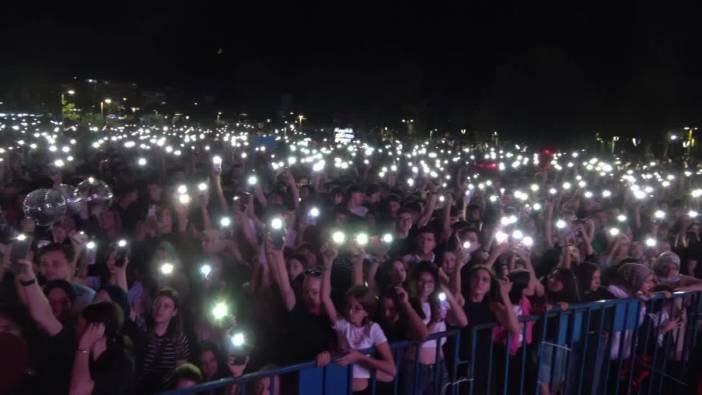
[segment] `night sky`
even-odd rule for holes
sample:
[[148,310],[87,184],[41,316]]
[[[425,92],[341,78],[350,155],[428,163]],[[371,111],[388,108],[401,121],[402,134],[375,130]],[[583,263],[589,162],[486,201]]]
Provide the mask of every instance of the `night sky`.
[[529,137],[598,131],[611,134],[652,136],[688,124],[701,124],[702,51],[699,14],[691,8],[676,8],[663,2],[649,3],[610,2],[599,6],[585,1],[572,6],[553,2],[519,2],[511,5],[492,1],[470,2],[459,7],[359,4],[347,1],[344,8],[325,2],[313,5],[282,5],[248,2],[226,7],[216,2],[138,2],[105,1],[85,3],[64,2],[48,7],[29,3],[3,11],[1,31],[4,38],[0,53],[0,92],[20,83],[30,87],[70,80],[74,76],[134,82],[145,88],[171,87],[197,97],[212,96],[224,111],[245,111],[260,117],[275,113],[284,104],[307,115],[311,121],[349,123],[362,127],[400,123],[402,117],[414,117],[421,126],[498,130],[512,136]]

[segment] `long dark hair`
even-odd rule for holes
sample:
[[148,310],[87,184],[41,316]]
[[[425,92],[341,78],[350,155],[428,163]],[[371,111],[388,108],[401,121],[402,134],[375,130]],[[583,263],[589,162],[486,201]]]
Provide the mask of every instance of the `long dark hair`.
[[[563,290],[557,293],[550,291],[547,283],[545,284],[546,292],[546,300],[549,302],[563,302],[571,304],[580,303],[580,296],[578,282],[574,273],[571,269],[561,268],[555,268],[549,275],[557,278],[563,285]],[[544,281],[548,282],[548,277],[546,277]]]
[[464,297],[468,302],[470,295],[470,279],[479,271],[485,271],[490,277],[490,289],[485,296],[484,302],[501,302],[500,291],[500,285],[494,272],[489,267],[482,265],[472,265],[462,275],[462,283],[464,284],[463,291]]
[[100,323],[104,325],[105,330],[104,334],[107,340],[107,349],[114,349],[120,347],[124,347],[125,341],[121,331],[124,323],[124,314],[121,307],[112,301],[104,301],[102,302],[94,303],[87,306],[82,310],[81,315],[88,323]]
[[417,264],[417,266],[412,274],[412,283],[415,294],[411,301],[411,303],[421,318],[425,319],[428,318],[424,314],[416,287],[416,283],[423,273],[427,273],[431,275],[434,281],[435,287],[433,292],[428,299],[429,305],[430,303],[432,319],[436,320],[439,315],[440,311],[439,299],[438,298],[440,282],[439,281],[438,269],[435,264],[427,261],[422,261]]
[[523,295],[523,291],[528,287],[530,282],[531,276],[529,272],[525,270],[516,270],[508,273],[508,279],[512,282],[512,286],[509,295],[510,300],[512,304],[517,305],[520,301]]
[[590,262],[586,261],[576,266],[574,270],[575,274],[577,278],[579,289],[581,296],[587,295],[592,292],[591,287],[592,279],[596,271],[600,270],[600,268],[597,264]]
[[226,378],[229,374],[227,367],[227,361],[226,357],[221,349],[218,344],[210,340],[204,340],[199,344],[198,349],[198,364],[199,362],[199,356],[204,352],[208,351],[212,353],[216,360],[218,364],[218,368],[211,380]]
[[356,299],[362,306],[366,312],[367,316],[363,323],[364,325],[375,316],[376,313],[377,299],[369,287],[362,285],[357,285],[352,287],[346,292],[344,300],[345,300],[345,309],[348,309],[349,299],[352,298]]

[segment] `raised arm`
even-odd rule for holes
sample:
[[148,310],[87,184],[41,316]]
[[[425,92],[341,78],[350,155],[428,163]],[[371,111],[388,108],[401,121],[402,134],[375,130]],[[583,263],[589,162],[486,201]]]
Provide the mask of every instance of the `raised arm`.
[[268,263],[273,273],[274,280],[278,286],[284,305],[288,311],[292,311],[296,303],[296,298],[290,283],[288,272],[286,267],[282,249],[275,249],[269,239],[266,242],[266,250]]
[[117,252],[113,250],[108,257],[107,264],[108,269],[110,274],[108,281],[111,285],[115,285],[122,289],[127,293],[129,291],[128,286],[126,271],[129,261],[129,257],[125,257],[124,263],[121,267],[115,264]]
[[210,214],[208,208],[209,199],[209,195],[205,192],[200,194],[199,199],[200,212],[202,220],[204,230],[208,230],[212,229],[212,224]]
[[336,256],[336,252],[328,246],[324,246],[321,251],[323,259],[324,268],[323,272],[321,292],[322,302],[326,313],[333,326],[336,323],[339,318],[337,311],[331,298],[331,274],[333,262]]
[[444,242],[448,240],[451,235],[452,231],[451,222],[451,210],[453,206],[453,197],[450,193],[445,198],[445,204],[443,212],[442,223],[442,231],[440,237],[440,242]]
[[256,199],[262,207],[266,207],[268,206],[268,202],[261,185],[261,182],[257,182],[254,189],[254,194]]
[[428,329],[418,314],[409,301],[409,297],[403,287],[395,286],[395,291],[398,296],[400,310],[408,320],[407,335],[411,340],[424,340],[428,335]]
[[525,248],[523,249],[518,249],[517,252],[523,263],[525,268],[529,273],[530,277],[529,282],[529,287],[534,290],[535,296],[539,297],[543,296],[545,291],[542,283],[538,279],[536,275],[534,267],[531,259],[531,255],[529,249]]
[[24,302],[32,318],[48,335],[53,336],[59,333],[63,329],[62,325],[54,315],[47,299],[39,285],[33,270],[31,261],[25,259],[19,261],[23,268],[22,273],[18,274],[15,279],[17,292],[24,294]]
[[352,266],[352,285],[364,285],[364,262],[365,252],[360,246],[354,245],[350,250],[350,259]]
[[174,205],[174,209],[176,213],[177,231],[179,234],[183,234],[187,231],[189,223],[188,212],[189,214],[189,205],[178,202]]
[[70,395],[89,395],[93,393],[95,383],[90,374],[90,360],[93,349],[98,341],[103,338],[105,330],[104,324],[100,323],[90,323],[79,342],[78,349],[75,354],[71,376],[70,391]]
[[436,193],[431,192],[428,197],[428,201],[423,210],[417,223],[417,227],[420,228],[426,226],[429,222],[436,207],[437,197]]
[[492,267],[499,257],[507,251],[510,245],[506,242],[504,242],[495,245],[492,250],[485,264],[487,267]]
[[300,196],[298,187],[293,175],[289,169],[285,172],[286,183],[291,192],[293,204],[296,211],[299,207],[300,203]]
[[515,336],[518,336],[520,329],[518,319],[514,311],[509,295],[511,288],[511,282],[502,280],[500,280],[500,292],[501,302],[496,302],[492,303],[491,307],[499,323]]
[[229,206],[225,197],[224,194],[221,183],[221,171],[213,170],[211,174],[211,185],[218,202],[219,202],[221,212],[229,212]]
[[547,200],[544,204],[545,211],[544,214],[544,236],[547,244],[549,248],[553,247],[555,243],[553,239],[553,218],[554,204],[551,200]]
[[444,293],[450,308],[447,314],[447,320],[451,325],[462,328],[468,325],[468,320],[466,315],[462,307],[457,301],[455,297],[449,288],[444,285],[441,285],[441,288]]

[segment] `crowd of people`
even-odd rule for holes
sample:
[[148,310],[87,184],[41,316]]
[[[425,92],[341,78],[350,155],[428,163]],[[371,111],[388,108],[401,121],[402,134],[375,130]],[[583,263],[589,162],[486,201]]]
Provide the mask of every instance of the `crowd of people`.
[[[1,190],[3,263],[0,269],[0,337],[3,365],[2,392],[30,394],[149,394],[306,361],[352,367],[353,393],[371,393],[371,375],[376,376],[375,393],[409,393],[418,384],[425,395],[449,378],[445,358],[452,342],[425,338],[455,328],[467,333],[472,326],[496,322],[496,329],[480,338],[475,356],[465,346],[459,350],[464,358],[478,358],[485,346],[497,345],[517,356],[536,337],[532,323],[520,322],[521,317],[603,299],[648,298],[657,292],[702,291],[700,227],[696,214],[695,172],[663,159],[619,162],[585,158],[585,151],[555,153],[515,148],[464,147],[453,141],[379,144],[375,147],[360,141],[340,145],[298,136],[279,138],[274,146],[249,142],[237,147],[214,143],[174,156],[161,151],[148,154],[150,166],[142,167],[120,138],[80,155],[70,167],[32,160],[19,148],[3,162]],[[64,214],[40,225],[26,211],[25,195],[39,187],[62,191],[88,176],[107,182],[113,196],[77,196]],[[556,393],[565,373],[562,353],[555,352],[534,369],[542,393]],[[249,383],[248,394],[294,393],[295,381],[272,376]],[[659,319],[656,328],[660,336],[685,325],[683,313]],[[473,362],[477,394],[488,385],[487,363]],[[418,342],[396,358],[389,346],[400,339]],[[228,385],[220,393],[240,394],[240,385]]]

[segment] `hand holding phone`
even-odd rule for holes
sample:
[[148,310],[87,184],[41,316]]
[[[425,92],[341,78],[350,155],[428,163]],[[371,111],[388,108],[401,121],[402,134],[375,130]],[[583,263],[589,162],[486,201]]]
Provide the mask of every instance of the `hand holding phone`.
[[32,238],[21,233],[13,242],[11,247],[10,256],[10,269],[13,273],[17,274],[21,274],[25,272],[28,267],[24,264],[19,261],[27,259],[31,246],[32,242]]
[[112,250],[115,255],[115,266],[119,267],[123,267],[127,262],[128,257],[130,253],[130,248],[128,243],[126,240],[122,239],[112,245]]

